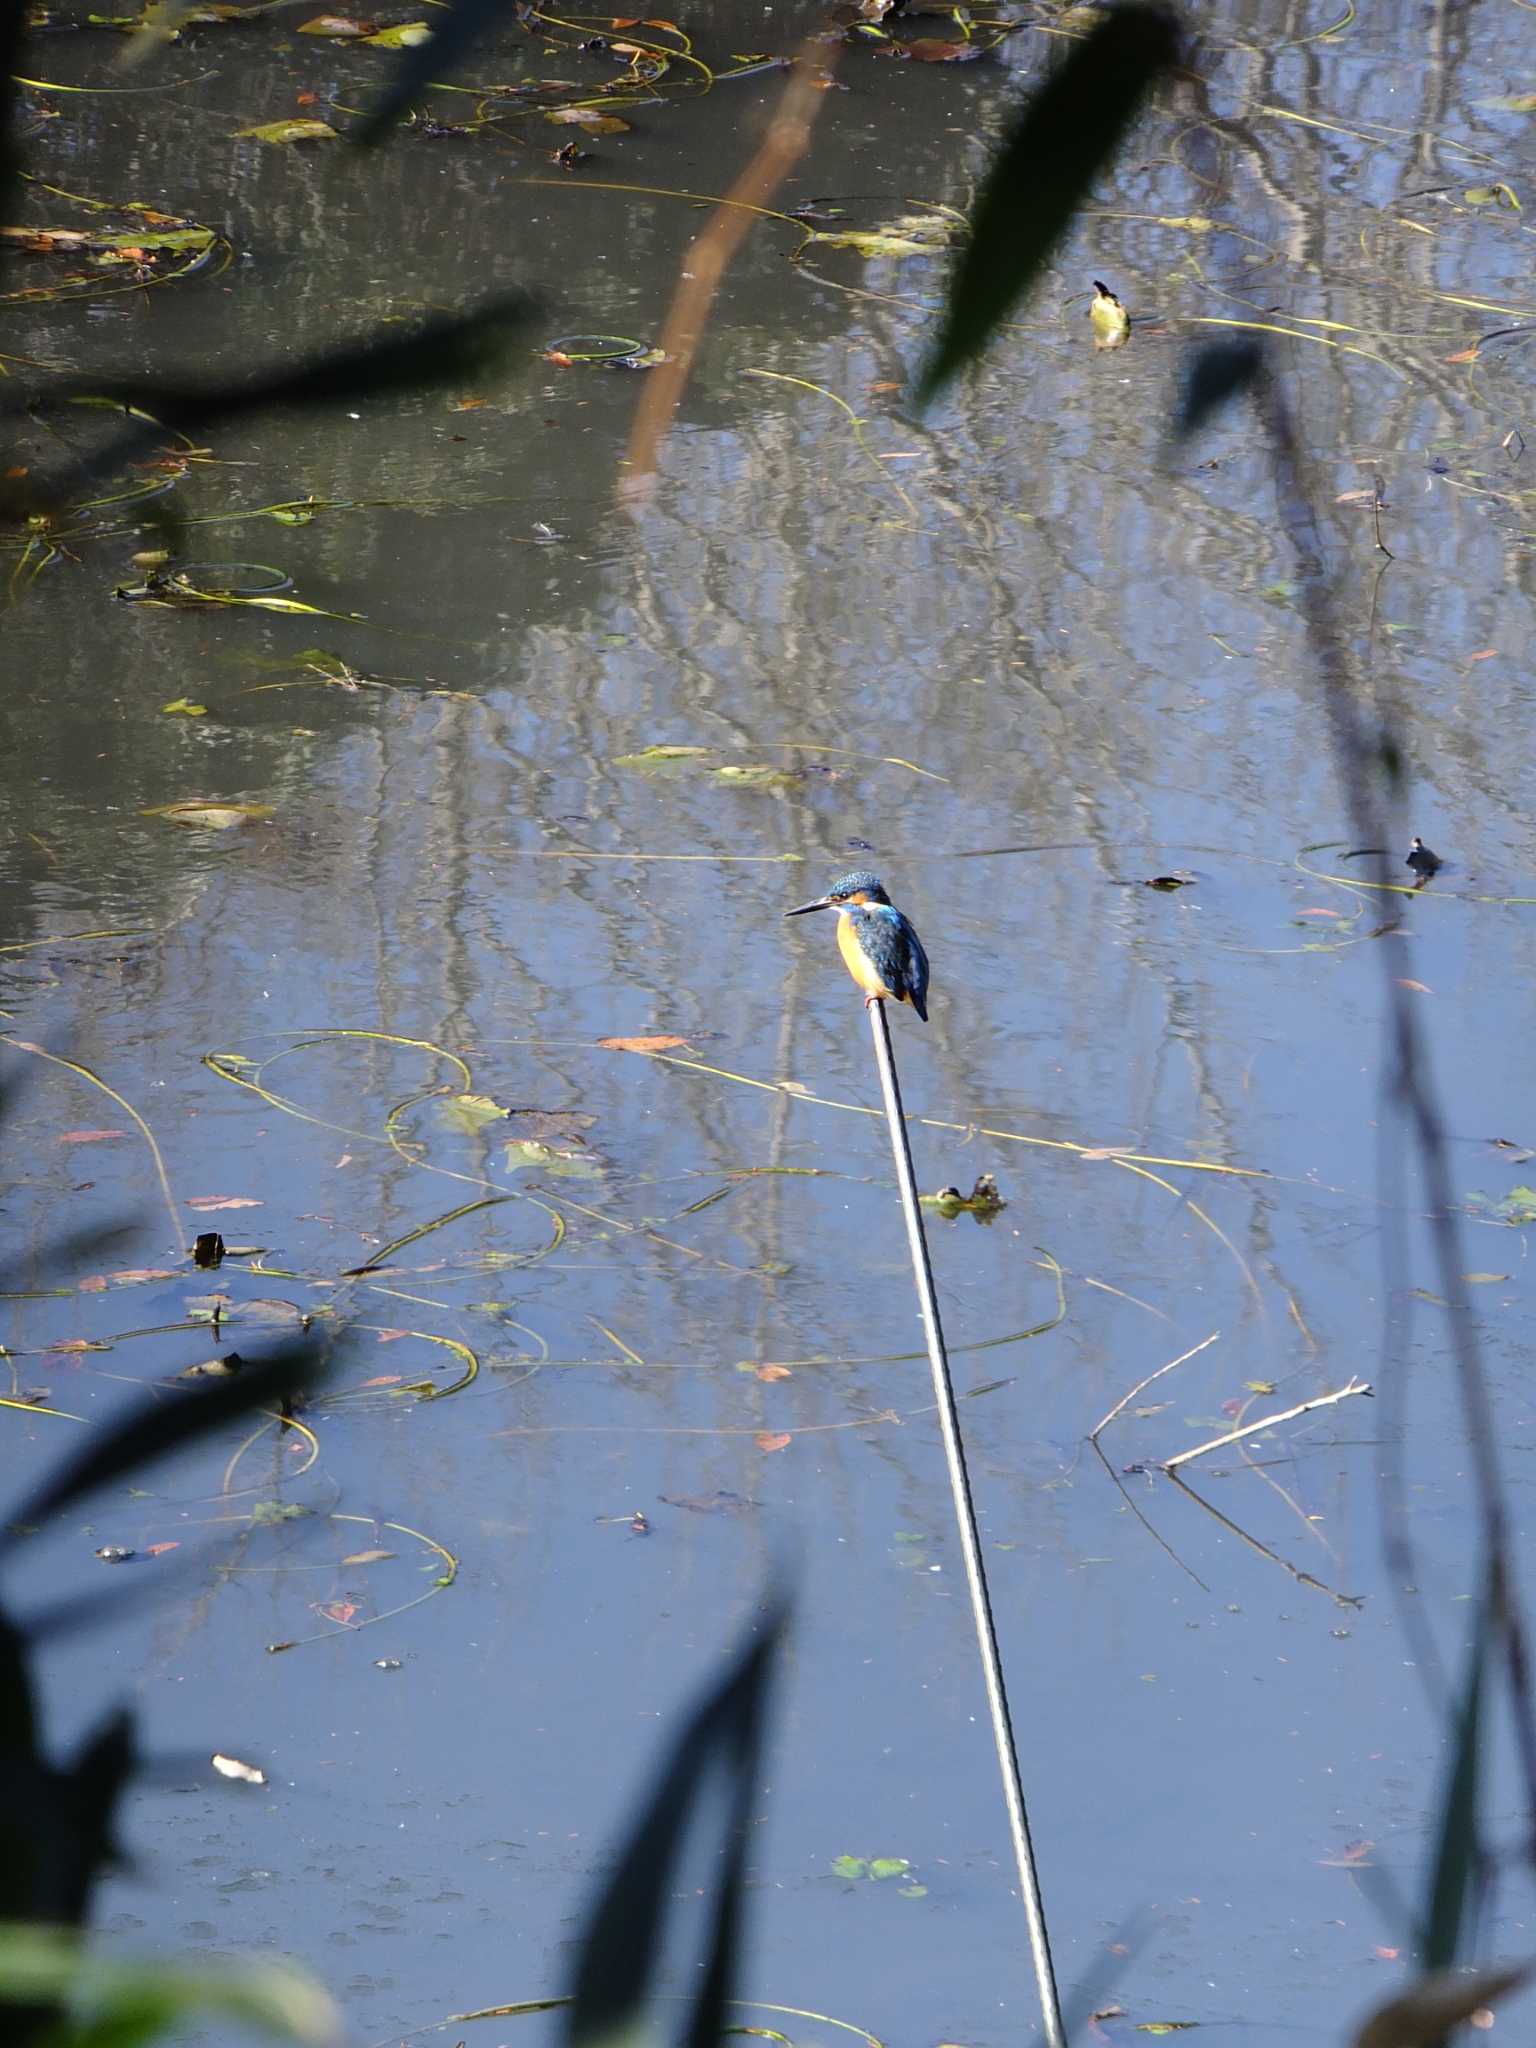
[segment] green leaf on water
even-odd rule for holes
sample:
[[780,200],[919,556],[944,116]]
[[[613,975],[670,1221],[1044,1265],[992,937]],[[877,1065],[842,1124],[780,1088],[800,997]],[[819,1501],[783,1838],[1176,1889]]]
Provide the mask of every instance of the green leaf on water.
[[393,49],[417,47],[431,40],[431,29],[426,22],[418,21],[401,24],[367,35],[362,39],[370,46]]
[[543,1175],[555,1177],[596,1178],[603,1173],[602,1161],[592,1153],[553,1147],[531,1139],[512,1139],[505,1144],[507,1171],[533,1170]]
[[905,1898],[916,1899],[926,1897],[929,1889],[925,1885],[913,1883],[898,1888],[898,1895]]
[[799,786],[799,778],[795,773],[766,764],[728,765],[717,767],[712,772],[718,779],[735,787],[779,791]]
[[225,830],[273,817],[274,806],[261,804],[227,804],[197,800],[187,800],[146,809],[142,815],[162,818],[192,828],[215,830]]
[[707,747],[654,744],[646,747],[636,753],[614,757],[612,765],[619,768],[648,769],[663,766],[692,758],[707,757],[713,750]]
[[163,714],[193,717],[201,717],[207,715],[208,706],[190,700],[185,697],[181,697],[164,704],[161,708]]
[[1498,1284],[1509,1280],[1510,1275],[1504,1273],[1482,1272],[1468,1272],[1462,1276],[1465,1284],[1472,1285]]
[[861,1880],[869,1875],[868,1860],[844,1854],[834,1859],[831,1867],[834,1874],[849,1880]]
[[869,1875],[876,1880],[885,1880],[904,1875],[909,1872],[911,1866],[908,1859],[896,1857],[877,1857],[869,1861]]
[[440,1119],[451,1128],[467,1134],[474,1134],[490,1122],[505,1119],[510,1111],[490,1097],[482,1094],[460,1094],[449,1097],[439,1104]]
[[925,405],[959,370],[981,353],[1017,298],[1032,284],[1092,185],[1116,151],[1151,90],[1177,59],[1178,37],[1173,17],[1159,7],[1126,0],[1075,46],[1023,108],[988,175],[974,209],[972,237],[951,280],[942,328],[917,381],[916,404]]
[[252,139],[273,145],[291,144],[329,139],[340,139],[337,131],[326,121],[317,119],[293,118],[253,126],[236,132],[236,139]]

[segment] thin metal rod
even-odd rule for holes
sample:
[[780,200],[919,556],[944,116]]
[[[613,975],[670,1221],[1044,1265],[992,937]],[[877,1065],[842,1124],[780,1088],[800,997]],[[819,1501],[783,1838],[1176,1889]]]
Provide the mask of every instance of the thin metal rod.
[[928,1353],[999,1766],[1001,1774],[1047,2048],[1065,2048],[1065,2037],[1045,1915],[1031,1843],[1017,1753],[952,1383],[917,1192],[884,1001],[876,999],[867,1004]]

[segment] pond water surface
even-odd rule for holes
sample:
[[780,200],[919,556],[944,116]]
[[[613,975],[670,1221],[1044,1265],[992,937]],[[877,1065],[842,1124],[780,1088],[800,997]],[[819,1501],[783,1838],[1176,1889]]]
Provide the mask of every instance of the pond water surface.
[[[1508,1197],[1531,1126],[1528,1008],[1535,885],[1529,352],[1476,338],[1531,316],[1526,116],[1493,103],[1530,79],[1522,9],[1378,11],[1226,0],[1204,19],[1189,80],[1161,96],[1007,335],[923,424],[898,410],[943,288],[942,256],[861,254],[763,219],[728,276],[644,516],[615,511],[612,491],[644,375],[542,357],[575,334],[654,343],[702,209],[740,170],[783,86],[771,71],[637,111],[570,173],[547,160],[569,131],[533,119],[360,153],[231,139],[243,125],[361,107],[389,57],[295,35],[289,14],[198,30],[133,74],[108,35],[36,37],[30,71],[93,92],[33,91],[26,162],[52,188],[216,224],[234,259],[164,288],[6,307],[6,351],[93,371],[225,372],[516,284],[545,309],[505,370],[469,385],[216,432],[174,483],[187,560],[361,621],[115,601],[157,536],[133,508],[47,565],[22,556],[5,625],[1,1000],[12,1036],[88,1068],[146,1120],[166,1160],[172,1215],[132,1116],[78,1073],[11,1047],[7,1234],[47,1293],[6,1305],[16,1387],[91,1422],[217,1348],[187,1303],[228,1295],[223,1344],[257,1351],[292,1304],[349,1332],[305,1440],[259,1433],[115,1496],[29,1553],[29,1593],[100,1584],[99,1544],[131,1545],[167,1593],[49,1659],[59,1737],[129,1695],[150,1750],[192,1761],[137,1797],[105,1924],[137,1948],[295,1955],[333,1986],[361,2043],[566,1986],[582,1905],[665,1733],[793,1559],[798,1601],[754,1846],[748,1996],[912,2042],[1016,2042],[1034,2016],[998,1788],[863,1013],[822,921],[781,918],[849,865],[876,867],[929,945],[932,1022],[892,1018],[924,1188],[996,1175],[1005,1210],[930,1222],[1060,1975],[1145,2021],[1327,2037],[1402,1981],[1409,1941],[1359,1886],[1364,1861],[1421,1895],[1444,1745],[1381,1558],[1377,1461],[1405,1473],[1421,1612],[1453,1660],[1468,1617],[1476,1532],[1443,1310],[1420,1303],[1403,1357],[1409,1401],[1344,1400],[1192,1467],[1199,1503],[1127,1466],[1381,1373],[1383,1222],[1408,1219],[1408,1286],[1436,1288],[1414,1176],[1378,1179],[1383,946],[1425,1008],[1461,1196]],[[1166,463],[1163,430],[1188,348],[1260,322],[1308,441],[1353,654],[1398,728],[1409,771],[1393,834],[1421,833],[1449,864],[1421,895],[1362,886],[1257,429],[1240,409]],[[1041,8],[985,62],[955,67],[848,52],[781,207],[836,196],[867,226],[970,201],[1013,101],[1071,30]],[[1522,1528],[1532,1493],[1526,1233],[1468,1216],[1465,1242]],[[610,77],[620,61],[508,24],[466,67],[471,81]],[[684,23],[709,63],[793,48],[814,14],[742,5]],[[79,1441],[80,1422],[7,1410],[10,1494]],[[1131,345],[1094,352],[1085,295],[1102,277],[1133,311]],[[185,799],[271,806],[242,827],[193,830],[150,812]],[[1101,1462],[1084,1436],[1139,1379],[1212,1338],[1110,1425]],[[61,1234],[128,1219],[110,1250],[59,1269]],[[268,1789],[219,1785],[200,1760],[215,1748],[264,1766]],[[194,1275],[185,1248],[210,1227],[252,1254]],[[907,1858],[905,1883],[840,1878],[838,1856]],[[347,1279],[392,1242],[487,1193],[507,1193]],[[1489,1946],[1528,1949],[1524,1899],[1510,1895]],[[539,2019],[454,2028],[447,2040],[531,2040]],[[78,225],[75,203],[32,187],[28,222]],[[1361,496],[1382,477],[1387,560]],[[295,525],[259,509],[314,497],[324,508]],[[847,2036],[758,2010],[801,2042]]]

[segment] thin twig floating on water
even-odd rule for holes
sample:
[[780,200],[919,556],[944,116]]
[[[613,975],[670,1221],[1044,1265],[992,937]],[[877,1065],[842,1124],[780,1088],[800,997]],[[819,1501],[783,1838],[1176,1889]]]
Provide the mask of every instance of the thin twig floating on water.
[[1207,1348],[1218,1339],[1221,1333],[1217,1331],[1212,1333],[1204,1340],[1146,1376],[1127,1392],[1089,1432],[1088,1440],[1095,1443],[1105,1427],[1119,1415],[1132,1400],[1155,1381]]
[[1158,1469],[1170,1474],[1189,1461],[1312,1411],[1354,1396],[1371,1396],[1374,1390],[1369,1382],[1351,1379],[1345,1386],[1323,1395],[1311,1398],[1277,1414],[1224,1433],[1216,1438],[1186,1450],[1163,1462]]
[[617,491],[621,506],[634,511],[644,506],[653,485],[659,454],[682,395],[722,277],[753,223],[746,206],[764,207],[806,150],[819,103],[819,82],[830,68],[826,46],[811,40],[802,49],[761,147],[688,251],[659,344],[665,359],[649,376],[630,434],[625,473]]

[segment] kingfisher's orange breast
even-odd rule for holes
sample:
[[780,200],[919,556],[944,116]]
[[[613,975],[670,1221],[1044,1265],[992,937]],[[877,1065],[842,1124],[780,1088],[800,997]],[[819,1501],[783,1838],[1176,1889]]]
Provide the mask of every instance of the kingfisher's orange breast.
[[870,996],[890,997],[892,992],[860,944],[853,919],[845,912],[839,912],[837,938],[843,960],[855,982]]

